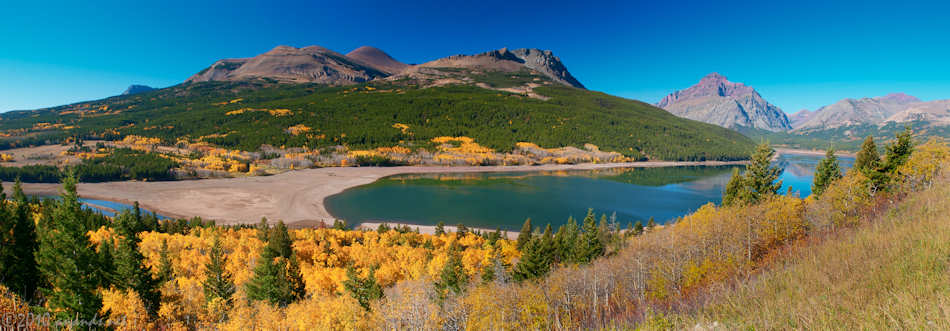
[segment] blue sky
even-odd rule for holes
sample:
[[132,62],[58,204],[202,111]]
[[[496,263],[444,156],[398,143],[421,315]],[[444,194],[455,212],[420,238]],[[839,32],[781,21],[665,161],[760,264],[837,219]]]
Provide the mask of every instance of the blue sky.
[[283,44],[294,46],[321,45],[344,53],[363,45],[377,46],[404,63],[419,63],[454,54],[472,54],[503,47],[552,49],[587,88],[654,103],[667,93],[690,86],[713,70],[757,89],[768,100],[790,113],[803,108],[814,109],[846,97],[874,96],[901,91],[928,100],[950,98],[950,2],[800,1],[656,1],[580,2],[466,1],[455,4],[445,1],[398,2],[346,1],[168,1],[37,2],[27,1],[0,4],[0,110],[31,109],[105,97],[122,92],[130,83],[164,87],[176,84],[220,58],[249,57]]

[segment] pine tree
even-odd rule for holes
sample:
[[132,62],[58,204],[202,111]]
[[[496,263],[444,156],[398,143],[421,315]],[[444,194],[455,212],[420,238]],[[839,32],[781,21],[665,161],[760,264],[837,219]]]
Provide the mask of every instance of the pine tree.
[[656,223],[654,217],[651,216],[648,220],[646,227],[647,230],[651,230],[656,227],[657,224]]
[[465,237],[469,232],[469,229],[463,224],[462,223],[458,223],[456,229],[456,237],[459,238]]
[[332,228],[338,230],[346,230],[346,224],[344,221],[340,220],[335,220]]
[[356,299],[365,310],[369,311],[371,302],[383,297],[383,292],[375,277],[375,267],[370,267],[367,278],[361,278],[357,273],[354,267],[351,265],[346,269],[347,280],[344,281],[344,289],[355,299]]
[[578,261],[582,263],[588,263],[592,261],[596,258],[603,255],[605,251],[604,243],[601,242],[597,224],[595,220],[595,216],[592,209],[589,209],[582,226],[583,233],[580,240],[579,245]]
[[914,149],[912,138],[912,132],[908,126],[904,131],[896,135],[896,141],[886,147],[885,158],[882,166],[882,170],[885,175],[892,176],[898,169],[902,165],[908,160]]
[[440,236],[445,234],[444,225],[445,225],[444,222],[440,221],[439,221],[436,226],[435,229],[435,233],[434,231],[435,236]]
[[440,291],[444,293],[449,290],[456,294],[460,294],[465,288],[469,280],[469,278],[465,272],[464,266],[462,262],[460,249],[454,244],[448,249],[448,258],[440,273],[439,278],[435,285]]
[[772,167],[771,162],[775,153],[768,143],[761,143],[751,157],[749,166],[747,168],[744,181],[750,196],[748,203],[755,203],[767,196],[776,194],[782,185],[782,181],[777,181],[783,169],[776,167]]
[[205,266],[205,279],[202,283],[206,304],[210,303],[216,299],[225,301],[225,306],[229,307],[233,301],[233,296],[236,290],[231,274],[226,270],[227,256],[219,237],[216,236],[209,254],[210,261]]
[[256,228],[257,230],[257,236],[259,240],[263,242],[267,242],[270,229],[267,218],[266,217],[262,217]]
[[158,274],[158,279],[160,283],[164,283],[172,280],[174,276],[173,275],[172,261],[171,259],[167,240],[163,239],[159,254],[160,254]]
[[860,151],[856,154],[856,158],[854,163],[853,168],[858,170],[867,175],[870,173],[877,171],[880,165],[880,157],[875,143],[872,136],[868,135],[862,144]]
[[524,223],[516,242],[516,246],[520,251],[532,238],[532,228],[531,219],[527,218]]
[[106,240],[101,243],[98,249],[98,265],[99,267],[97,271],[98,279],[98,287],[104,288],[108,288],[114,284],[116,276],[115,259],[115,247],[113,244],[112,240]]
[[157,316],[158,309],[160,304],[161,294],[159,290],[160,280],[152,277],[151,269],[144,262],[145,258],[138,249],[139,241],[138,232],[147,230],[147,226],[143,221],[139,210],[135,208],[132,212],[125,210],[116,217],[116,223],[117,233],[123,237],[119,240],[115,255],[115,278],[113,283],[120,290],[133,290],[138,294],[150,315]]
[[733,168],[733,174],[726,186],[724,194],[722,198],[722,206],[729,206],[747,200],[745,192],[744,176],[740,173],[739,168]]
[[641,235],[644,231],[644,227],[641,221],[638,220],[635,224],[634,227],[634,235]]
[[811,192],[817,196],[821,195],[830,184],[836,180],[842,177],[841,170],[833,149],[829,148],[826,152],[825,158],[819,162],[816,168]]
[[36,262],[35,255],[37,248],[37,241],[35,224],[31,216],[29,204],[22,190],[21,182],[17,179],[14,185],[13,199],[12,203],[6,201],[6,197],[0,184],[0,220],[2,235],[0,246],[0,282],[4,283],[12,291],[28,302],[32,300],[39,286],[41,277]]
[[388,224],[384,223],[380,223],[377,229],[378,234],[379,233],[382,234],[390,231],[391,229],[391,228]]
[[89,240],[86,234],[90,229],[82,211],[76,192],[76,179],[74,171],[69,170],[63,180],[62,200],[55,203],[51,211],[45,214],[38,230],[39,238],[39,245],[36,257],[39,270],[50,284],[50,288],[44,290],[48,308],[57,313],[60,318],[89,320],[101,318],[100,311],[102,304],[101,298],[98,293],[99,273],[98,258],[94,246]]
[[263,248],[258,263],[254,269],[254,275],[245,285],[248,298],[252,300],[262,300],[281,306],[285,306],[290,303],[303,298],[306,294],[305,287],[297,259],[292,248],[292,241],[285,225],[282,221],[270,228],[266,237],[267,243]]

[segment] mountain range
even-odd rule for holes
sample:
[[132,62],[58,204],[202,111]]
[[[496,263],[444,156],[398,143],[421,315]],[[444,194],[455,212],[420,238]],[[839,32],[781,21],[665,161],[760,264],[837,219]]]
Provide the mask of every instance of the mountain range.
[[585,88],[582,84],[568,72],[563,63],[550,50],[528,49],[509,50],[505,48],[474,55],[458,55],[446,57],[418,65],[409,65],[396,60],[382,50],[369,46],[363,46],[344,55],[320,46],[297,47],[280,46],[252,58],[222,59],[189,78],[186,82],[227,81],[238,81],[258,79],[268,79],[284,83],[314,83],[332,85],[349,85],[375,80],[387,80],[391,81],[403,79],[425,80],[429,83],[439,84],[465,82],[456,78],[453,72],[445,68],[467,69],[479,71],[508,72],[516,73],[523,71],[544,75],[553,81],[570,87]]

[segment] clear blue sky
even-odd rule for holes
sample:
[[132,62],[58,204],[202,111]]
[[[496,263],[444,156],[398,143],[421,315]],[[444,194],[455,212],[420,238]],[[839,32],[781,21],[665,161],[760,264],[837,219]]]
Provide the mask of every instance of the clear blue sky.
[[467,1],[452,5],[447,1],[416,2],[386,1],[171,1],[130,1],[74,2],[6,1],[0,7],[0,110],[31,109],[105,97],[120,93],[131,83],[165,87],[176,84],[221,58],[254,56],[282,44],[294,46],[321,45],[344,53],[365,44],[379,47],[405,63],[419,63],[454,54],[470,54],[503,47],[552,49],[588,88],[654,103],[671,91],[688,87],[713,70],[757,88],[764,97],[790,113],[802,108],[814,109],[846,97],[874,96],[901,91],[929,100],[950,98],[950,2],[880,1],[574,1],[562,3],[555,1]]

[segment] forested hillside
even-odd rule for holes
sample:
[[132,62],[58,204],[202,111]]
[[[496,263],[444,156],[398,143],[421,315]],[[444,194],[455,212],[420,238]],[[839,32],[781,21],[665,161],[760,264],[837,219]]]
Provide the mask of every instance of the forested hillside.
[[[120,140],[129,135],[160,139],[159,145],[176,146],[199,143],[235,151],[260,152],[265,144],[281,150],[296,147],[312,154],[399,147],[410,153],[423,149],[436,153],[438,144],[432,140],[439,137],[469,137],[478,146],[493,152],[506,153],[515,150],[517,142],[530,142],[545,148],[592,145],[632,160],[732,160],[745,158],[752,142],[740,134],[711,125],[678,118],[648,104],[590,91],[553,84],[534,88],[531,93],[541,97],[467,85],[451,85],[422,88],[408,81],[376,82],[340,87],[305,84],[275,84],[259,81],[190,83],[156,91],[42,110],[6,113],[1,116],[2,143],[6,148],[62,142],[72,136],[93,139]],[[540,80],[544,77],[482,73],[480,77],[493,86],[505,86],[507,81]]]

